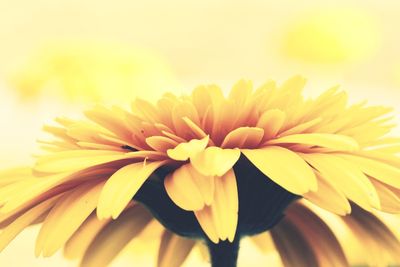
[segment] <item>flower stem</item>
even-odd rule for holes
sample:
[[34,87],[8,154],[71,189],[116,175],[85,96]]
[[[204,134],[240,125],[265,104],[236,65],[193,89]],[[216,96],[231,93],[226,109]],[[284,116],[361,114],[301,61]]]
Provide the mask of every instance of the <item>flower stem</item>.
[[240,237],[236,237],[233,242],[225,241],[221,241],[217,244],[216,244],[209,240],[207,240],[207,245],[209,250],[211,261],[212,267],[237,267],[237,260],[238,256],[239,248]]

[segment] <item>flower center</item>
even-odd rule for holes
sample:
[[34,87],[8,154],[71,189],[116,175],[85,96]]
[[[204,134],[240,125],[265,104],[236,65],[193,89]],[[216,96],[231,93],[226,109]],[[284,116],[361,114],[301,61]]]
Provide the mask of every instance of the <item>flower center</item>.
[[208,238],[201,228],[195,217],[193,212],[186,211],[178,207],[169,197],[165,190],[163,180],[170,171],[168,167],[160,168],[151,179],[148,179],[136,195],[134,199],[139,202],[143,203],[152,213],[154,217],[160,221],[167,229],[179,235],[192,238],[198,238],[206,241],[210,250],[211,256],[220,259],[225,253],[237,255],[237,251],[227,251],[238,249],[238,243],[241,237],[245,236],[249,236],[261,233],[270,229],[282,219],[284,215],[284,211],[288,205],[299,197],[289,192],[274,182],[262,173],[245,157],[241,156],[239,160],[234,167],[237,182],[239,202],[239,208],[238,225],[234,244],[230,245],[228,241],[219,242],[218,244],[213,244]]

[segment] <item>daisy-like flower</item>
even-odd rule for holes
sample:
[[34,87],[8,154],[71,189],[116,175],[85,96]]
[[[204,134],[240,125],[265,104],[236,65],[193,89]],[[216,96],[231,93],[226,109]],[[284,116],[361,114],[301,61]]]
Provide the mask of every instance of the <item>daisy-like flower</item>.
[[[204,86],[196,88],[190,96],[177,97],[171,94],[164,95],[155,105],[138,99],[132,105],[132,111],[126,111],[117,107],[107,108],[99,106],[85,113],[89,120],[75,121],[63,118],[56,119],[60,125],[46,127],[57,139],[42,142],[49,153],[39,157],[33,170],[35,177],[5,183],[0,190],[1,220],[5,225],[10,222],[7,240],[24,227],[39,220],[44,220],[36,248],[36,254],[50,255],[62,246],[90,216],[95,216],[103,222],[121,217],[134,201],[142,203],[147,209],[131,223],[140,225],[152,219],[150,213],[170,231],[181,236],[205,240],[209,249],[213,266],[235,266],[240,238],[245,236],[263,233],[278,223],[289,204],[301,197],[333,213],[345,215],[351,212],[351,203],[368,211],[381,210],[394,213],[399,211],[400,177],[399,138],[385,137],[393,126],[388,115],[390,109],[382,107],[367,107],[364,103],[348,106],[346,94],[333,88],[315,99],[306,99],[301,95],[305,80],[296,76],[277,88],[273,82],[269,82],[253,92],[251,83],[246,81],[237,83],[226,98],[217,86]],[[283,233],[293,231],[293,222],[280,225]]]

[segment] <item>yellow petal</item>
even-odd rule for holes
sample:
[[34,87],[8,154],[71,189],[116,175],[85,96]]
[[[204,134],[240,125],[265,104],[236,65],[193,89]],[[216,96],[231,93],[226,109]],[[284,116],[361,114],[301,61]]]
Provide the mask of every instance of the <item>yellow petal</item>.
[[123,159],[147,158],[159,158],[163,155],[159,152],[149,151],[139,151],[127,153],[116,152],[107,150],[108,151],[96,150],[74,150],[70,151],[63,151],[40,157],[36,163],[35,170],[40,172],[57,173],[61,172],[74,171],[110,162],[117,161]]
[[195,244],[195,240],[186,238],[180,237],[174,234],[167,230],[165,230],[162,236],[159,250],[157,263],[157,267],[180,267],[187,258],[192,249]]
[[228,170],[232,168],[239,158],[240,156],[240,149],[224,149],[217,147],[209,147],[205,149],[205,150],[190,158],[191,163],[196,169],[198,171],[204,175],[209,176],[221,176],[225,174]]
[[321,175],[317,172],[315,172],[316,176],[318,180],[318,190],[315,192],[309,192],[304,195],[304,198],[321,207],[329,211],[339,215],[343,216],[351,212],[351,207],[349,202],[345,196],[340,189],[338,189],[334,182]]
[[104,227],[109,223],[111,219],[99,220],[94,212],[92,213],[72,236],[67,242],[64,247],[64,256],[70,259],[78,259],[82,258],[85,252],[95,238]]
[[163,136],[152,136],[145,139],[146,143],[152,148],[157,151],[166,151],[169,149],[176,147],[178,144],[176,141],[170,138]]
[[295,153],[285,148],[274,146],[271,146],[260,149],[253,149],[255,150],[246,149],[242,150],[242,153],[263,173],[276,183],[290,192],[300,195],[309,191],[313,191],[317,190],[317,183],[316,178],[310,166],[299,156]]
[[194,135],[195,136],[200,139],[204,138],[207,134],[205,133],[203,129],[202,129],[195,123],[189,118],[187,117],[183,117],[182,119],[186,124],[190,130],[191,130]]
[[229,170],[224,176],[215,178],[215,194],[214,201],[211,206],[213,219],[220,240],[225,240],[227,239],[232,242],[235,236],[238,219],[238,191],[237,187],[236,178],[233,170]]
[[104,183],[103,181],[102,183],[96,184],[91,183],[86,185],[83,185],[74,190],[66,196],[63,197],[54,207],[46,218],[38,236],[35,252],[39,256],[42,251],[44,256],[52,256],[57,250],[61,248],[64,244],[94,210],[96,208],[99,195]]
[[270,109],[263,113],[259,119],[257,123],[257,127],[264,129],[264,140],[268,140],[275,137],[278,133],[282,126],[283,126],[285,119],[286,116],[284,112],[278,109]]
[[154,171],[165,163],[165,161],[149,162],[141,162],[128,165],[115,172],[107,181],[101,193],[97,210],[97,214],[100,219],[112,217],[113,219],[117,218],[146,180]]
[[254,127],[240,127],[230,132],[225,138],[221,146],[223,148],[252,148],[257,147],[260,143],[262,139],[264,134],[264,130],[260,128]]
[[[205,176],[199,173],[189,164],[185,164],[179,168],[170,175],[168,175],[164,181],[165,188],[169,196],[174,202],[177,205],[183,209],[188,211],[199,210],[203,208],[205,204],[205,200],[207,199],[207,202],[210,202],[210,194],[212,199],[212,195],[214,192],[214,178]],[[204,195],[202,191],[206,192]],[[201,185],[205,184],[205,186]]]
[[[285,220],[291,223],[304,238],[304,240],[310,248],[315,258],[318,262],[318,266],[349,266],[341,244],[339,243],[335,234],[321,218],[307,207],[299,204],[294,205],[287,208]],[[309,267],[314,265],[305,265]],[[290,235],[290,233],[284,233]]]
[[391,188],[380,182],[374,179],[370,179],[375,188],[378,194],[380,200],[382,211],[390,213],[400,213],[400,194],[398,195],[393,191],[397,190],[395,188]]
[[343,192],[346,196],[348,198],[365,209],[370,210],[372,207],[380,209],[380,205],[379,198],[375,189],[369,180],[361,171],[357,166],[348,161],[342,159],[342,158],[329,154],[319,154],[316,153],[312,154],[300,154],[304,159],[324,176],[337,186],[337,188]]
[[186,117],[187,117],[196,124],[199,125],[200,121],[199,116],[195,107],[192,102],[185,100],[181,100],[174,105],[173,109],[170,114],[171,114],[174,131],[176,134],[185,138],[189,137],[191,128],[187,126],[186,122],[181,118]]
[[110,222],[95,238],[87,250],[79,266],[92,267],[104,267],[109,266],[110,263],[130,241],[143,231],[143,230],[149,223],[153,217],[147,210],[139,205],[136,205],[131,208],[124,211],[118,219]]
[[169,157],[175,160],[184,161],[188,160],[190,157],[194,156],[199,153],[205,149],[209,141],[209,136],[205,136],[204,138],[200,140],[196,139],[192,139],[191,141],[185,143],[181,143],[173,149],[169,149],[168,148],[167,153]]
[[46,212],[52,207],[59,197],[57,196],[52,198],[45,201],[29,210],[20,216],[11,223],[8,226],[1,230],[0,237],[0,252],[21,232],[38,218]]
[[31,203],[31,201],[40,195],[43,194],[57,185],[58,185],[64,181],[68,180],[71,174],[67,173],[68,174],[60,174],[48,176],[44,179],[40,179],[34,178],[26,181],[22,181],[12,186],[14,187],[12,191],[7,193],[15,193],[12,195],[8,195],[7,203],[0,209],[1,213],[12,213],[19,210],[24,207]]
[[[396,231],[391,230],[386,224],[386,223],[373,213],[363,210],[354,205],[351,216],[342,217],[345,222],[360,239],[363,246],[368,246],[368,253],[364,255],[363,259],[368,259],[373,260],[375,266],[377,262],[382,262],[382,260],[388,256],[394,260],[393,262],[399,262],[400,259],[398,251],[400,251],[400,243],[396,235]],[[387,266],[391,264],[383,264]]]
[[242,107],[246,102],[250,95],[251,95],[253,86],[251,81],[242,79],[237,82],[232,88],[229,94],[228,98],[236,102],[238,106]]
[[359,148],[358,144],[353,138],[343,135],[331,134],[306,133],[308,134],[296,134],[282,137],[269,141],[268,144],[281,144],[285,143],[302,144],[317,146],[329,148],[336,150],[349,151],[353,151]]
[[130,135],[130,131],[124,122],[118,115],[117,113],[102,106],[98,105],[91,110],[85,112],[86,117],[95,122],[109,131],[115,133],[116,135],[125,139],[129,139]]
[[343,154],[338,154],[339,156],[348,161],[352,162],[356,165],[366,174],[382,182],[392,186],[396,188],[400,189],[400,169],[393,166],[380,161],[368,158],[353,155]]
[[219,243],[219,237],[217,232],[216,227],[214,224],[212,212],[210,206],[206,206],[201,210],[199,210],[194,212],[197,219],[201,227],[209,239],[216,244]]
[[296,124],[295,126],[290,128],[279,134],[279,136],[287,136],[304,132],[305,131],[321,122],[322,120],[321,118],[317,118],[300,124]]
[[276,249],[280,253],[280,258],[284,266],[319,266],[318,261],[315,256],[310,245],[297,227],[297,226],[285,219],[272,228],[270,232],[274,242]]
[[8,169],[0,171],[0,187],[4,187],[6,185],[14,183],[32,176],[32,169],[29,167],[15,167],[17,168]]

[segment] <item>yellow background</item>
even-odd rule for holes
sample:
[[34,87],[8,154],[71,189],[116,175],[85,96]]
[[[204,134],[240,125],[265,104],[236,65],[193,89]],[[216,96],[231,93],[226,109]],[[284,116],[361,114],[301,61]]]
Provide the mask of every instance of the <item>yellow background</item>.
[[[35,150],[35,141],[40,134],[41,125],[59,114],[76,114],[84,104],[57,97],[59,88],[48,88],[37,98],[25,100],[16,91],[10,77],[36,55],[37,51],[54,43],[65,43],[108,44],[129,47],[139,52],[144,49],[165,66],[165,71],[171,79],[160,85],[159,94],[165,91],[189,91],[200,83],[216,83],[228,89],[239,78],[253,79],[255,86],[270,78],[280,81],[296,74],[300,74],[308,78],[307,93],[314,94],[340,83],[353,99],[370,99],[372,103],[380,103],[397,107],[400,102],[400,27],[400,1],[349,0],[327,1],[300,0],[292,1],[249,0],[245,1],[211,0],[196,1],[160,0],[141,1],[121,0],[108,1],[90,0],[18,0],[10,1],[0,0],[0,113],[1,137],[0,167],[29,163]],[[75,266],[58,255],[48,259],[34,259],[33,252],[35,229],[26,231],[0,254],[0,266]],[[248,248],[240,257],[255,260],[254,267],[261,261],[261,257],[276,257],[272,255],[261,256]],[[152,255],[140,254],[134,260],[148,263]],[[134,95],[145,97],[145,91],[134,88]],[[155,72],[154,79],[165,73]],[[115,94],[125,95],[115,87]],[[118,264],[125,266],[122,259]],[[145,245],[154,249],[154,245]]]

